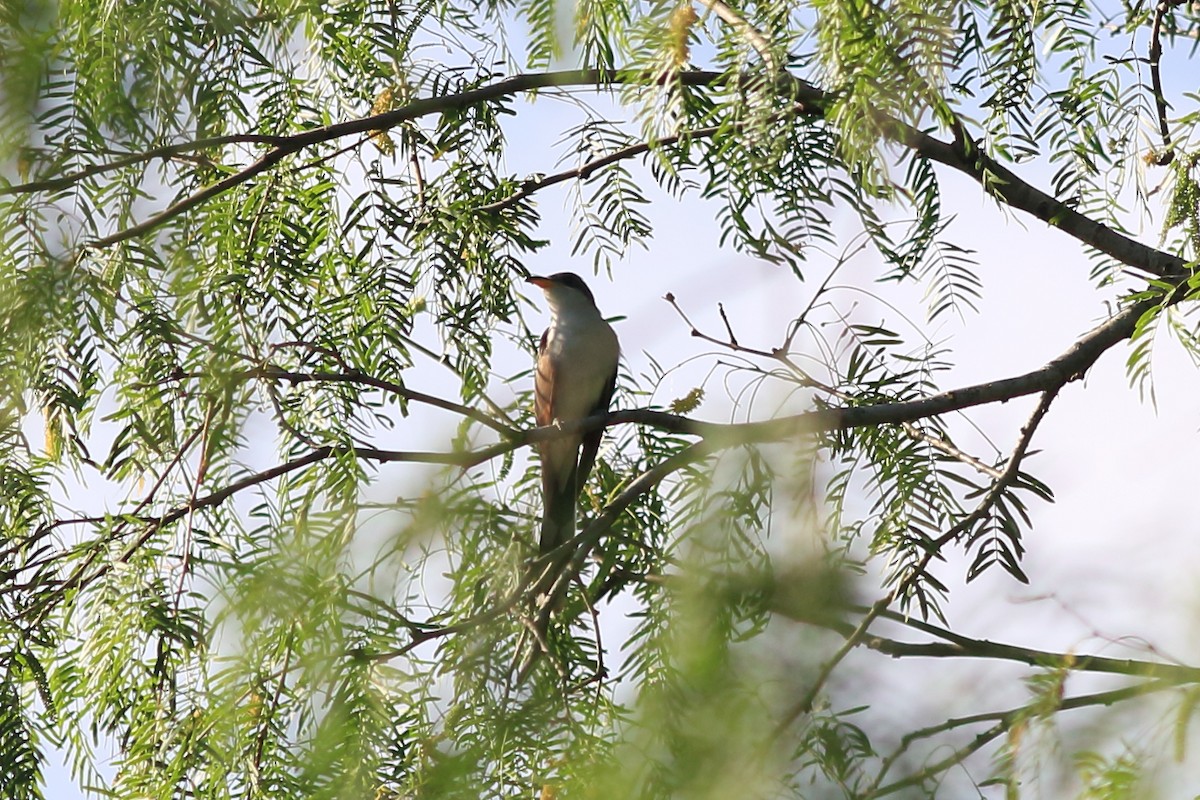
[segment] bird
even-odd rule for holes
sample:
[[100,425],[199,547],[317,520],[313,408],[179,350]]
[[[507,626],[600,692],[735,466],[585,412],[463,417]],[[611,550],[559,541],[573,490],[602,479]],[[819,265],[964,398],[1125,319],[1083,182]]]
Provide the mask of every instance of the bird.
[[[535,374],[534,411],[538,426],[558,425],[607,412],[614,392],[620,354],[618,337],[596,306],[593,294],[579,276],[570,272],[560,272],[547,277],[531,276],[527,280],[543,290],[551,313],[551,322],[540,338]],[[575,535],[577,500],[594,465],[603,429],[581,434],[567,435],[542,441],[538,444],[543,492],[543,513],[538,544],[539,556],[553,551]]]

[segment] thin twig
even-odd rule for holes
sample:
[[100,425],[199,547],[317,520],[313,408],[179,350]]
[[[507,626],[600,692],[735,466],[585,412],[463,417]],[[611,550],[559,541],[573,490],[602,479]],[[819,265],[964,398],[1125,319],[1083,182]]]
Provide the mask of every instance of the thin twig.
[[[1086,653],[1050,651],[965,636],[943,627],[886,608],[875,617],[943,640],[938,642],[909,642],[872,633],[860,645],[892,657],[951,658],[974,658],[1008,661],[1044,669],[1067,669],[1077,672],[1089,672],[1160,680],[1177,685],[1200,684],[1200,667],[1162,661],[1115,658]],[[776,591],[771,604],[772,612],[788,619],[825,628],[847,638],[852,635],[857,626],[831,615],[815,616],[807,613],[804,607],[796,605],[785,591]],[[872,607],[857,605],[844,606],[845,611],[865,615],[871,613]],[[781,588],[781,582],[774,582],[775,588]]]
[[394,650],[364,654],[365,658],[376,661],[390,660],[405,655],[426,642],[474,629],[511,611],[525,597],[527,585],[522,583],[493,606],[459,622],[443,626],[415,627],[418,623],[411,624],[412,637],[406,645]]
[[260,714],[261,724],[255,738],[255,748],[251,775],[256,782],[261,770],[262,760],[268,736],[271,731],[271,723],[278,708],[286,685],[287,676],[290,669],[294,650],[297,622],[292,622],[288,629],[287,642],[283,656],[283,664],[271,697],[269,707]]
[[[708,457],[717,449],[705,439],[689,446],[644,472],[627,486],[584,530],[544,555],[533,564],[546,566],[530,589],[532,596],[543,594],[550,598],[560,597],[565,591],[567,586],[582,570],[592,550],[630,504],[655,487],[664,479],[679,469]],[[554,603],[545,603],[531,622],[534,630],[544,631],[554,610]],[[529,669],[527,664],[522,673]]]
[[738,343],[725,309],[722,303],[718,302],[718,308],[719,314],[727,332],[729,338],[729,342],[732,346],[737,347]]
[[[355,369],[349,369],[343,372],[329,372],[325,371],[301,372],[284,369],[270,364],[259,368],[232,373],[229,377],[235,380],[257,380],[284,381],[293,383],[320,382],[361,384],[382,390],[412,402],[428,405],[459,414],[483,425],[507,437],[517,436],[518,432],[479,409],[407,388],[399,384],[374,377]],[[172,377],[186,378],[199,377],[201,373],[188,373],[182,372]]]
[[[189,502],[195,504],[199,490],[207,474],[209,463],[209,454],[211,430],[216,408],[215,403],[210,402],[206,409],[202,430],[199,457],[195,478],[192,482]],[[180,574],[174,599],[176,613],[178,613],[186,585],[192,558],[193,516],[189,515],[181,548]]]
[[1008,460],[1005,468],[980,501],[974,512],[934,541],[931,547],[938,549],[968,531],[983,518],[1005,490],[1009,487],[1019,474],[1021,464],[1027,452],[1033,436],[1055,398],[1061,389],[1061,385],[1048,388],[1041,396],[1034,410],[1021,430],[1018,442]]
[[721,126],[711,126],[669,136],[653,141],[640,142],[611,152],[586,162],[576,167],[549,175],[532,177],[522,182],[516,191],[501,199],[478,207],[478,212],[497,212],[512,207],[522,200],[543,189],[573,179],[585,180],[597,171],[605,167],[646,153],[657,147],[669,146],[685,138],[690,139],[709,138],[721,130]]
[[[868,794],[862,795],[863,800],[889,795],[908,787],[919,785],[930,778],[961,762],[996,738],[1010,730],[1013,725],[1037,712],[1034,703],[991,715],[977,715],[973,718],[965,718],[960,724],[966,724],[998,717],[997,723],[975,737],[965,746],[936,762],[928,765],[914,774],[885,786],[872,788]],[[1157,681],[1150,681],[1125,688],[1068,698],[1056,705],[1056,710],[1068,710],[1102,705],[1107,706],[1137,697],[1174,688],[1173,684]],[[886,761],[883,770],[878,777],[881,778],[894,761]],[[915,733],[929,731],[928,736],[940,731],[924,729]],[[949,723],[942,723],[947,730],[958,725],[946,727]],[[906,747],[912,742],[902,743],[901,748]],[[896,755],[903,752],[902,748]]]
[[[639,156],[655,149],[669,147],[679,142],[710,138],[722,132],[733,134],[747,126],[748,122],[736,122],[729,125],[718,125],[684,131],[653,140],[635,143],[590,160],[576,167],[552,174],[532,177],[522,182],[515,192],[501,199],[478,207],[477,212],[495,212],[507,209],[543,189],[573,179],[585,180],[597,171],[613,164]],[[816,115],[821,111],[807,102],[797,102],[789,110],[773,113],[767,117],[766,122],[773,123],[799,115]]]

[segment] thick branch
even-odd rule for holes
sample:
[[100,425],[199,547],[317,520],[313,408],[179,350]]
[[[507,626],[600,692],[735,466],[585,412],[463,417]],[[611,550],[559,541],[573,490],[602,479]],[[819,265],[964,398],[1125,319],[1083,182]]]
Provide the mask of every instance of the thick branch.
[[[1186,263],[1180,258],[1137,242],[1079,213],[1064,203],[1025,182],[983,152],[967,133],[961,120],[953,118],[954,142],[944,142],[903,122],[879,115],[878,121],[888,137],[925,157],[971,176],[989,193],[1013,207],[1028,213],[1127,265],[1162,277],[1179,278],[1187,274]],[[700,0],[706,5],[714,9],[723,20],[750,43],[768,64],[773,63],[770,42],[761,32],[720,0]],[[783,86],[790,78],[792,91],[817,108],[825,109],[832,98],[826,92],[799,78],[785,73],[778,81]],[[1165,11],[1166,0],[1160,0],[1160,14]],[[1165,120],[1165,109],[1160,106],[1160,118]],[[1151,74],[1157,77],[1157,61]],[[1155,21],[1161,25],[1161,15]]]
[[[697,435],[724,446],[780,441],[796,435],[908,422],[977,406],[1060,389],[1070,381],[1080,378],[1106,350],[1131,335],[1140,316],[1157,304],[1148,300],[1128,307],[1078,340],[1064,353],[1040,368],[1018,376],[956,389],[916,400],[818,410],[766,421],[730,424],[706,423],[671,414],[646,410],[622,411],[562,425],[560,431],[572,433],[596,429],[601,422],[605,426],[630,422],[647,425],[670,432]],[[522,443],[543,440],[557,435],[545,428],[527,433]]]
[[[91,242],[88,247],[99,249],[142,235],[220,194],[239,185],[272,168],[287,157],[313,145],[348,136],[386,130],[408,121],[432,114],[467,108],[475,104],[545,88],[580,86],[596,87],[609,84],[645,82],[646,75],[613,70],[574,70],[519,75],[459,93],[417,100],[392,111],[335,124],[275,139],[275,145],[250,165],[182,199],[140,223]],[[688,85],[711,85],[725,79],[725,74],[716,72],[690,71],[678,73],[677,79]]]
[[1126,265],[1165,278],[1177,278],[1186,275],[1186,262],[1181,258],[1138,242],[1076,211],[1071,207],[1020,179],[1016,174],[987,155],[970,139],[962,136],[952,143],[944,142],[911,127],[896,122],[893,133],[895,139],[928,159],[953,168],[972,177],[989,193],[1011,206],[1024,211]]

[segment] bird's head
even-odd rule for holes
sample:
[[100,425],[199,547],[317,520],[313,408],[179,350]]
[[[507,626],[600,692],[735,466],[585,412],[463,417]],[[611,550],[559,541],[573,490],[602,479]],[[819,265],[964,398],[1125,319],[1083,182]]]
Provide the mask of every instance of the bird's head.
[[530,276],[527,281],[537,286],[543,290],[552,309],[564,309],[576,307],[590,308],[595,309],[595,303],[593,295],[585,283],[577,274],[569,272],[560,272],[546,277],[540,276]]

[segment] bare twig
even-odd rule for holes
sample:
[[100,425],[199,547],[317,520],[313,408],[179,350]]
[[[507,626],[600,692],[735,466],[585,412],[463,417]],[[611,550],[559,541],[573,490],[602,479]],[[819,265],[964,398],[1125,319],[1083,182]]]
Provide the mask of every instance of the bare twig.
[[[793,374],[801,386],[814,388],[847,404],[853,400],[849,394],[819,381],[798,365],[790,356],[790,348],[799,325],[794,326],[781,347],[768,350],[750,347],[738,343],[723,307],[719,305],[720,314],[729,337],[727,341],[721,340],[696,328],[680,306],[674,295],[670,293],[664,297],[688,326],[692,336],[725,348],[731,351],[777,361]],[[1000,471],[960,449],[951,442],[927,432],[911,422],[902,422],[902,429],[913,439],[923,441],[947,455],[994,479],[1000,476]]]
[[724,325],[729,338],[729,342],[732,346],[737,347],[738,343],[725,309],[722,303],[718,303],[718,309],[720,317]]

